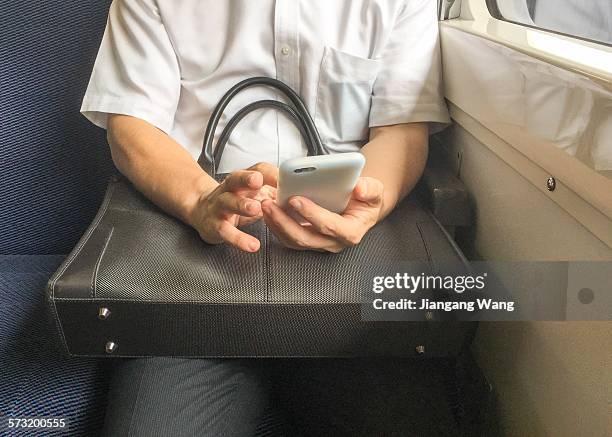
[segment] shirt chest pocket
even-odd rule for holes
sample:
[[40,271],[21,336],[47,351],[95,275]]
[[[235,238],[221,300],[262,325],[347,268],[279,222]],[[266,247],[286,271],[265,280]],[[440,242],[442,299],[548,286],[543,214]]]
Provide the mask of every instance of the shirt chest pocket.
[[[368,139],[369,115],[373,86],[380,67],[380,61],[355,56],[326,46],[324,53],[319,79],[317,94],[315,121],[323,141],[334,151],[336,144],[341,143],[364,141]],[[343,151],[341,147],[336,151]]]

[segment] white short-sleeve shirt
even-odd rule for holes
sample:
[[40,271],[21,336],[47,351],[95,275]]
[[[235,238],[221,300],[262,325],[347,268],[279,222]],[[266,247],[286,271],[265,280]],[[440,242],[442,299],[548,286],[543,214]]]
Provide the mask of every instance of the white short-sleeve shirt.
[[[115,0],[111,5],[107,25],[81,109],[82,113],[97,126],[106,127],[107,113],[117,113],[138,117],[163,130],[189,151],[195,160],[199,155],[208,118],[219,99],[235,83],[252,76],[274,77],[286,83],[300,94],[314,119],[326,148],[331,152],[356,151],[368,141],[368,127],[411,122],[447,123],[450,119],[441,93],[440,64],[436,0],[230,0]],[[262,160],[277,164],[288,158],[306,155],[306,150],[298,131],[287,117],[268,108],[248,115],[234,132],[224,152],[220,170],[227,171],[244,168]],[[228,107],[218,129],[218,135],[231,115],[250,102],[261,99],[283,99],[266,87],[244,90]]]

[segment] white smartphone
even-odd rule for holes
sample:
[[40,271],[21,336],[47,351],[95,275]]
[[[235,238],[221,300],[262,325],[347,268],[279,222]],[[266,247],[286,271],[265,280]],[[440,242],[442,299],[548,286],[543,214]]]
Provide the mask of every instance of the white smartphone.
[[365,158],[360,152],[344,153],[296,158],[284,161],[280,166],[277,196],[277,200],[281,207],[287,208],[289,199],[297,195],[305,197],[322,207],[339,214],[345,210],[365,164]]

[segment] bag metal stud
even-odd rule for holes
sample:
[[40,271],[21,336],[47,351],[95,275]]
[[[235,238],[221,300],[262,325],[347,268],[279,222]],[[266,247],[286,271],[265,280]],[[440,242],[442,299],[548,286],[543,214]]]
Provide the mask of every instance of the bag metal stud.
[[117,349],[118,345],[115,343],[111,341],[108,341],[105,346],[105,350],[107,354],[111,354]]
[[100,320],[104,320],[108,318],[109,317],[111,313],[109,309],[104,307],[100,307],[98,313],[98,317]]

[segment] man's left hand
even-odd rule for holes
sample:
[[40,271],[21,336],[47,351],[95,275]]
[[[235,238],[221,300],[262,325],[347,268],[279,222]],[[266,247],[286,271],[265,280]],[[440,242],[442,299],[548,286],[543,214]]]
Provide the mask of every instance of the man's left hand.
[[377,178],[365,177],[359,179],[345,212],[340,215],[323,208],[306,198],[299,196],[292,197],[289,201],[289,206],[305,220],[306,224],[301,224],[291,217],[273,201],[269,200],[262,201],[262,208],[264,219],[268,227],[285,246],[297,250],[312,250],[337,253],[348,247],[357,245],[368,231],[372,227],[378,222],[383,204],[384,186]]

